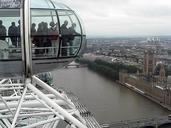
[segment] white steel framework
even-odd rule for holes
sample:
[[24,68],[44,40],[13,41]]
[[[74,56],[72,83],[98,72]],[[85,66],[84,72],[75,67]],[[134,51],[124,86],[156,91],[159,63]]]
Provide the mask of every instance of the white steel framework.
[[[45,83],[35,76],[33,76],[32,79],[32,83],[30,79],[27,79],[25,83],[22,83],[10,82],[14,80],[1,79],[0,84],[0,89],[6,87],[4,88],[10,89],[5,92],[0,91],[0,127],[7,128],[23,127],[24,128],[56,128],[61,127],[61,123],[59,122],[63,122],[63,126],[68,128],[69,127],[73,127],[85,128],[87,127],[84,120],[80,115],[78,111],[75,107],[71,100],[67,98],[67,94],[66,96],[62,91],[62,93],[57,91]],[[22,88],[15,88],[15,89],[12,87],[24,87]],[[10,90],[13,89],[12,91]]]

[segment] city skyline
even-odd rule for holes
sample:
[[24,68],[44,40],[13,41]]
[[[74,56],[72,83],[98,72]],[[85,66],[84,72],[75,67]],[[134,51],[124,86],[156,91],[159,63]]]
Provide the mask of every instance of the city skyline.
[[96,1],[88,0],[85,1],[81,0],[61,0],[59,1],[66,4],[77,12],[83,20],[85,25],[86,32],[89,38],[90,37],[106,37],[129,36],[152,36],[167,35],[171,35],[171,28],[170,30],[171,24],[170,25],[171,16],[171,1],[167,0],[161,1],[163,0],[150,0],[152,1],[146,0],[107,0],[109,1],[101,0],[94,0]]

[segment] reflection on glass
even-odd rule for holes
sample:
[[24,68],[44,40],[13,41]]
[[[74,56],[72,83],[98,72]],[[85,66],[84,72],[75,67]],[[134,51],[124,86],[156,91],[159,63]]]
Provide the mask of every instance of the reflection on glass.
[[79,54],[82,55],[85,51],[87,47],[86,44],[87,46],[87,41],[86,36],[83,36],[82,40],[82,44]]
[[19,9],[0,9],[0,42],[0,58],[1,60],[6,59],[21,59],[21,47],[20,30],[20,13]]
[[54,9],[53,5],[51,4],[49,0],[31,0],[31,8],[41,8]]
[[[70,40],[67,40],[69,41],[65,44],[67,45],[62,45],[61,50],[61,57],[74,56],[76,55],[80,47],[81,41],[81,37],[79,36],[74,36],[74,39]],[[61,40],[64,41],[64,40],[65,39]],[[64,42],[61,43],[64,44]]]
[[73,41],[72,46],[72,55],[76,55],[80,47],[81,41],[81,37],[78,37],[76,36]]
[[68,13],[70,18],[71,18],[73,24],[75,24],[75,29],[74,27],[75,33],[76,34],[81,34],[81,28],[78,20],[76,16],[74,16],[76,15],[72,13]]
[[59,3],[55,1],[53,1],[54,5],[55,5],[55,9],[61,9],[72,10],[70,8],[65,5],[61,3]]

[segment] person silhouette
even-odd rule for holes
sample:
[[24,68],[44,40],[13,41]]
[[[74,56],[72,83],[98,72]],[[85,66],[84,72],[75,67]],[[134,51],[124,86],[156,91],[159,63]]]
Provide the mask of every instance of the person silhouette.
[[51,42],[52,49],[51,50],[52,55],[55,55],[57,51],[56,49],[57,45],[58,36],[59,34],[57,28],[57,23],[56,25],[53,21],[51,22],[50,22],[49,26],[50,24],[50,26],[48,34],[50,38]]
[[69,53],[70,55],[74,55],[73,41],[75,39],[75,35],[79,35],[80,34],[76,32],[75,27],[76,29],[76,24],[74,23],[72,23],[71,27],[69,27],[68,31],[69,29],[69,44],[70,48],[69,49]]
[[0,40],[5,40],[6,38],[6,29],[4,25],[3,24],[2,20],[0,20]]
[[61,27],[61,34],[63,35],[67,35],[69,31],[68,32],[67,24],[68,26],[68,22],[69,21],[65,20]]
[[16,47],[17,47],[17,32],[16,34],[17,30],[17,27],[15,26],[15,22],[12,22],[11,25],[8,30],[8,34],[10,37],[12,44],[13,45]]
[[67,44],[69,40],[68,35],[69,37],[69,31],[67,27],[68,23],[68,22],[69,21],[65,20],[60,29],[61,30],[62,38],[61,37],[62,41],[62,52],[61,50],[62,56],[67,56]]
[[34,38],[34,42],[36,47],[41,49],[36,49],[35,53],[39,55],[42,55],[44,52],[45,51],[41,48],[44,47],[44,42],[43,44],[44,40],[44,36],[42,35],[44,35],[43,28],[44,30],[43,26],[43,22],[42,22],[38,24],[38,30],[37,28],[36,36]]
[[36,35],[36,31],[37,33],[36,28],[36,24],[34,23],[32,23],[31,30],[31,34],[32,36]]

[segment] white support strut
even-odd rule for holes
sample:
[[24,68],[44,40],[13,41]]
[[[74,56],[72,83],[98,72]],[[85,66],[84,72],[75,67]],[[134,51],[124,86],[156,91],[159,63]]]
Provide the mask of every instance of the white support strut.
[[18,105],[14,118],[12,123],[11,128],[14,128],[15,126],[15,124],[17,120],[21,107],[25,96],[27,91],[27,85],[24,90]]
[[45,83],[35,76],[31,77],[33,78],[33,82],[35,82],[40,86],[53,94],[58,98],[60,98],[70,105],[72,108],[76,108],[75,107],[72,102],[68,101],[68,100],[61,96],[61,94],[51,87]]
[[37,96],[43,100],[49,105],[53,107],[54,107],[55,111],[56,110],[72,123],[78,127],[81,128],[88,128],[86,126],[75,118],[61,107],[55,103],[49,98],[35,87],[31,84],[29,83],[28,82],[27,87],[31,90],[36,94],[37,94]]

